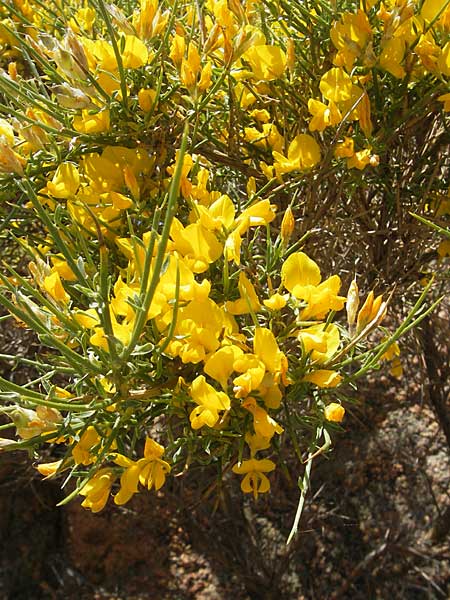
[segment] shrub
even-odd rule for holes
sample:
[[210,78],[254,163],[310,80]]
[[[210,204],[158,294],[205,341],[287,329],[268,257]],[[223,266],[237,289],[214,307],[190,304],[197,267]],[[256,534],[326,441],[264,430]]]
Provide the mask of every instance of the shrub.
[[[16,325],[34,330],[44,348],[34,359],[24,358],[36,370],[36,379],[24,385],[0,378],[2,404],[20,440],[2,440],[3,449],[28,449],[37,456],[45,443],[54,445],[57,461],[36,467],[47,477],[62,474],[77,481],[68,499],[80,494],[87,509],[101,511],[113,489],[115,504],[125,504],[140,488],[161,489],[167,476],[181,473],[192,464],[214,464],[221,482],[230,470],[241,477],[242,491],[257,496],[268,491],[278,449],[290,440],[301,464],[306,456],[298,523],[313,458],[329,448],[357,379],[388,361],[393,374],[402,374],[397,340],[433,310],[439,299],[424,306],[431,279],[422,290],[405,286],[437,256],[429,251],[433,234],[409,213],[425,213],[446,227],[448,170],[445,164],[449,17],[446,5],[427,0],[423,3],[343,3],[237,2],[142,2],[112,5],[93,0],[88,6],[72,3],[45,8],[38,2],[5,4],[0,36],[5,48],[0,110],[2,193],[7,243],[15,239],[30,261],[26,270],[5,265],[0,300]],[[406,320],[390,333],[382,325],[391,295],[385,291],[395,279],[411,302]],[[361,307],[357,282],[348,274],[356,268],[365,291]],[[386,295],[370,290],[377,278]]]

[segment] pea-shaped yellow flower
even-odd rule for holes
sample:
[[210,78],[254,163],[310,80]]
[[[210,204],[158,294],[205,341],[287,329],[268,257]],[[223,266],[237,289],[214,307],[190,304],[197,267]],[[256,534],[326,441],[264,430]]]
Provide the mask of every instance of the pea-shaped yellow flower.
[[51,181],[47,183],[47,190],[49,194],[55,198],[66,199],[75,195],[79,187],[80,183],[79,171],[75,165],[69,162],[63,162],[58,167]]
[[325,98],[330,101],[337,103],[346,101],[351,98],[352,86],[352,81],[350,76],[342,68],[334,67],[325,73],[322,77],[319,86],[320,90]]
[[311,169],[319,163],[321,159],[321,154],[319,145],[313,137],[307,134],[298,134],[290,144],[288,150],[287,157],[280,153],[274,150],[272,153],[274,160],[274,167],[277,175],[281,175],[287,173],[297,170],[304,171]]
[[193,429],[198,429],[205,425],[212,427],[219,421],[219,412],[229,410],[231,405],[229,397],[223,392],[216,391],[211,385],[207,383],[204,376],[200,375],[191,383],[190,394],[192,398],[198,405],[190,414],[191,425]]
[[335,371],[331,370],[323,369],[319,369],[308,374],[304,377],[302,381],[310,382],[316,385],[321,388],[332,388],[338,386],[341,382],[343,378],[340,374]]
[[72,455],[76,464],[80,464],[87,465],[93,463],[95,460],[95,456],[91,454],[91,450],[100,443],[101,439],[95,428],[93,426],[89,426],[82,434],[78,443],[72,448]]
[[263,81],[270,81],[278,78],[282,76],[286,67],[286,55],[280,47],[267,45],[254,45],[245,52],[242,58],[249,63],[255,79]]
[[244,493],[253,493],[255,499],[257,499],[259,493],[267,493],[270,489],[270,482],[265,473],[273,471],[276,466],[274,462],[268,459],[257,460],[252,458],[253,459],[246,460],[239,464],[234,465],[232,469],[234,473],[241,475],[245,475],[241,483],[241,488]]
[[139,483],[149,490],[153,487],[158,490],[164,485],[165,481],[166,475],[171,469],[170,465],[161,458],[164,453],[164,447],[150,438],[147,437],[144,450],[144,458],[140,459],[136,462],[122,455],[117,454],[114,459],[115,463],[127,468],[122,475],[120,480],[121,486],[120,490],[114,499],[115,504],[122,505],[128,502],[134,494],[138,492],[138,485]]
[[87,484],[78,492],[86,498],[81,504],[84,508],[88,508],[94,513],[101,511],[104,507],[108,499],[115,476],[111,468],[103,468],[98,471]]
[[61,281],[59,273],[56,271],[54,271],[44,279],[44,288],[47,293],[55,300],[64,304],[68,304],[70,297],[65,290]]

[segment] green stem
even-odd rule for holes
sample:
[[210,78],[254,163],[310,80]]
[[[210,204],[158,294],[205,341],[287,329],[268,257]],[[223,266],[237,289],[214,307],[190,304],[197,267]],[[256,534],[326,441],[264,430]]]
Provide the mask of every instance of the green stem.
[[133,351],[142,333],[156,288],[159,282],[164,261],[166,258],[166,251],[169,238],[171,225],[176,211],[184,158],[186,152],[189,128],[189,121],[185,126],[177,161],[169,192],[167,208],[162,232],[158,244],[158,248],[153,267],[153,271],[149,286],[145,293],[144,301],[138,313],[133,331],[132,337],[128,346],[123,353],[121,357],[124,363]]
[[300,520],[303,510],[306,497],[310,487],[310,478],[313,460],[312,459],[316,449],[316,445],[321,435],[322,429],[321,427],[316,429],[316,433],[314,441],[310,448],[304,474],[301,485],[301,493],[293,525],[287,540],[286,545],[289,545],[292,540],[297,533]]
[[109,15],[103,0],[97,0],[99,8],[106,25],[111,41],[116,59],[120,78],[120,82],[122,98],[122,103],[125,110],[127,110],[127,90],[126,77],[121,54],[117,42],[116,34]]
[[76,276],[79,282],[82,282],[89,290],[90,288],[89,282],[83,272],[82,273],[72,255],[71,251],[64,242],[59,232],[39,200],[29,181],[25,178],[19,184],[24,192],[29,195],[29,197],[36,211],[48,229],[49,233],[57,245],[60,251],[64,256],[71,269]]

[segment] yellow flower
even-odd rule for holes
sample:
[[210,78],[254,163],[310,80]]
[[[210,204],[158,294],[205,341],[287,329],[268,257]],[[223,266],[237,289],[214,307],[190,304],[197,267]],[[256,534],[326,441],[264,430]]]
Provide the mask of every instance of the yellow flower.
[[252,459],[258,451],[266,449],[270,447],[271,438],[268,438],[256,433],[253,434],[248,431],[245,435],[245,440],[248,445],[250,449]]
[[180,35],[176,33],[173,38],[171,44],[169,56],[176,66],[180,66],[185,54],[185,41],[184,36]]
[[331,359],[338,349],[340,342],[340,336],[338,327],[332,323],[327,326],[323,324],[314,325],[298,332],[298,338],[302,343],[307,354],[311,353],[310,357],[313,362],[324,363]]
[[126,35],[124,49],[122,55],[122,59],[124,68],[136,69],[143,66],[147,63],[149,56],[146,46],[139,38],[133,35]]
[[373,129],[373,125],[371,119],[371,109],[370,100],[368,94],[364,91],[362,94],[362,98],[359,103],[356,109],[357,114],[357,118],[359,119],[360,126],[365,135],[368,137],[372,134]]
[[255,45],[250,48],[242,55],[242,59],[249,63],[252,72],[255,79],[265,81],[270,81],[281,77],[285,70],[286,66],[286,55],[280,47],[267,45]]
[[87,44],[88,53],[90,50],[93,56],[94,64],[96,62],[101,69],[110,73],[116,73],[118,66],[113,46],[105,40],[99,39],[93,42],[84,38],[82,43]]
[[132,23],[140,39],[144,39],[147,40],[159,34],[165,27],[168,17],[168,11],[162,14],[157,0],[139,0],[140,10],[135,11],[133,15]]
[[350,77],[342,68],[334,67],[322,76],[319,86],[320,90],[325,98],[330,101],[336,103],[343,102],[350,99],[352,94],[352,81]]
[[347,166],[350,170],[350,168],[356,168],[359,170],[363,170],[367,165],[371,164],[371,159],[372,157],[370,149],[365,149],[354,153],[351,157],[347,159]]
[[422,5],[421,9],[420,14],[424,19],[430,23],[435,20],[438,15],[443,12],[448,5],[447,0],[425,0]]
[[73,316],[76,322],[80,325],[85,328],[91,329],[96,327],[99,323],[99,318],[96,310],[92,308],[85,311],[74,312]]
[[64,304],[68,304],[70,297],[65,290],[62,284],[59,273],[55,270],[49,275],[45,277],[44,282],[44,288],[47,293],[55,300]]
[[267,493],[270,489],[270,481],[264,473],[270,472],[274,470],[276,466],[274,462],[268,459],[259,460],[252,458],[253,459],[246,460],[239,464],[234,465],[232,469],[234,473],[241,475],[245,475],[241,483],[241,488],[244,493],[253,493],[255,499],[257,499],[259,493]]
[[[122,321],[120,324],[117,320],[114,314],[111,314],[112,331],[114,338],[120,342],[125,348],[129,343],[132,335],[134,324],[134,319]],[[108,339],[102,327],[97,326],[94,333],[90,336],[90,343],[95,346],[99,347],[108,352],[109,348]]]
[[342,119],[341,113],[334,102],[330,101],[328,105],[314,99],[309,99],[308,104],[308,110],[311,114],[313,118],[311,120],[308,127],[310,131],[317,131],[322,132],[327,127],[336,125],[340,123]]
[[287,157],[280,153],[274,150],[272,153],[274,160],[274,167],[277,175],[297,170],[303,171],[311,169],[319,163],[321,158],[321,154],[319,145],[313,137],[307,134],[298,134],[289,145]]
[[220,420],[219,412],[225,411],[229,410],[231,405],[229,397],[223,392],[216,391],[211,385],[207,383],[204,376],[200,374],[192,383],[190,389],[190,396],[198,405],[190,414],[191,425],[193,429],[198,429],[205,425],[212,427]]
[[312,317],[323,318],[329,310],[340,310],[344,307],[345,297],[338,296],[341,283],[340,278],[336,275],[330,277],[321,283],[321,274],[318,265],[303,252],[298,252],[290,255],[283,265],[281,271],[282,284],[287,289],[298,299],[303,300],[309,304],[303,311],[301,317],[305,320]]
[[308,300],[310,294],[311,288],[318,286],[321,280],[321,274],[318,265],[303,252],[297,252],[290,255],[286,261],[282,264],[281,275],[282,285],[292,293],[296,298]]
[[244,272],[241,271],[239,275],[238,289],[241,296],[239,300],[226,302],[226,310],[233,315],[245,314],[259,311],[261,307],[257,294],[253,285],[247,277]]
[[309,298],[305,298],[308,303],[307,307],[302,311],[301,316],[303,320],[314,318],[323,319],[330,310],[339,311],[343,308],[346,298],[338,295],[340,289],[341,283],[339,276],[333,275],[310,291]]
[[156,91],[149,89],[140,89],[138,93],[138,99],[139,107],[145,112],[149,112],[154,104],[156,97]]
[[90,33],[94,24],[96,15],[96,11],[92,8],[79,8],[75,14],[75,19],[71,19],[70,24],[72,29],[77,30],[77,22],[83,30]]
[[405,53],[406,45],[405,41],[398,37],[393,37],[384,44],[379,60],[380,69],[381,68],[387,71],[397,78],[402,78],[407,74],[404,68],[401,64],[403,61]]
[[249,116],[261,123],[268,123],[270,120],[270,113],[265,109],[255,109],[249,113]]
[[258,405],[253,397],[249,397],[241,405],[253,415],[253,427],[256,434],[271,439],[275,433],[279,434],[283,433],[283,429],[267,412],[267,411]]
[[[194,273],[185,262],[175,255],[171,255],[168,260],[168,264],[165,271],[160,277],[160,281],[154,298],[151,305],[150,310],[153,314],[156,314],[157,307],[153,308],[153,305],[160,304],[164,298],[166,302],[170,302],[176,294],[177,288],[176,282],[178,273],[179,281],[179,287],[178,292],[180,301],[184,302],[194,300],[202,302],[207,301],[209,294],[211,285],[208,279],[204,279],[200,284],[195,280]],[[169,304],[166,309],[161,305],[160,311],[168,310]],[[163,297],[158,299],[159,293]]]
[[286,306],[289,295],[286,294],[282,295],[278,293],[274,293],[269,299],[263,300],[263,304],[272,311],[276,311],[280,310]]
[[239,230],[235,230],[228,236],[225,242],[224,249],[224,255],[227,261],[234,261],[236,265],[240,265],[240,255],[242,240]]
[[[203,300],[198,299],[179,309],[174,338],[168,345],[167,352],[173,356],[179,356],[184,363],[197,363],[204,360],[207,354],[218,349],[220,344],[219,338],[223,332],[224,328],[228,328],[229,323],[226,313],[210,299],[207,298]],[[167,321],[162,323],[164,328],[168,326]]]
[[338,373],[336,371],[323,369],[324,370],[317,370],[310,373],[303,377],[302,381],[310,382],[316,385],[321,388],[332,388],[338,386],[342,380],[342,376]]
[[243,351],[236,345],[228,345],[219,349],[214,353],[210,355],[206,361],[203,369],[205,373],[220,383],[223,390],[227,390],[229,377],[234,372],[234,362],[243,355]]
[[56,271],[62,278],[68,281],[77,281],[77,276],[75,275],[65,259],[64,259],[62,255],[54,255],[50,257],[53,266],[52,272]]
[[373,291],[371,290],[368,295],[358,314],[357,321],[357,333],[363,330],[366,326],[377,318],[377,323],[378,325],[386,314],[386,306],[383,302],[383,298],[382,295],[375,297]]
[[288,366],[288,360],[284,353],[280,351],[275,336],[269,329],[261,327],[256,327],[253,345],[255,355],[263,362],[268,372],[272,374],[277,382],[281,379],[284,381]]
[[393,360],[394,357],[400,355],[400,350],[399,346],[397,342],[393,342],[387,349],[380,358],[380,360]]
[[186,88],[190,89],[196,86],[197,80],[198,75],[200,71],[201,64],[200,63],[200,56],[198,51],[196,47],[191,43],[189,43],[188,50],[187,59],[183,58],[181,63],[180,72],[180,77],[182,82]]
[[36,466],[36,468],[40,474],[47,478],[53,477],[63,462],[62,459],[60,460],[48,463],[42,463]]
[[388,348],[380,358],[381,361],[391,361],[390,372],[392,376],[399,378],[403,375],[403,370],[400,358],[400,348],[397,342],[393,342]]
[[207,270],[209,265],[214,262],[221,256],[223,249],[223,245],[218,240],[215,234],[210,231],[199,222],[184,227],[178,219],[174,218],[170,232],[171,237],[174,243],[174,250],[178,251],[184,258],[187,265],[191,268],[194,273],[201,273]]
[[354,140],[350,137],[344,137],[344,141],[336,144],[336,148],[334,154],[336,158],[351,158],[354,154]]
[[235,372],[242,373],[233,380],[233,390],[236,398],[244,398],[252,391],[258,389],[263,380],[266,371],[264,363],[258,357],[253,354],[244,354],[235,360],[233,367]]
[[108,109],[93,114],[89,109],[83,109],[81,117],[74,117],[73,122],[73,128],[80,133],[84,133],[89,134],[107,132],[110,128],[110,114]]
[[144,451],[144,458],[140,459],[136,462],[120,454],[115,455],[114,462],[125,468],[120,480],[121,487],[114,499],[115,504],[122,505],[128,502],[134,494],[138,492],[138,485],[139,483],[149,490],[153,488],[157,491],[165,484],[166,474],[170,472],[171,468],[169,464],[161,458],[164,453],[164,447],[147,436]]
[[255,102],[257,98],[248,88],[241,83],[237,83],[234,89],[237,99],[241,107],[245,110]]
[[275,124],[271,123],[266,123],[262,125],[262,132],[254,127],[244,127],[245,139],[256,146],[265,149],[269,148],[277,151],[281,151],[285,140],[278,130]]
[[441,53],[441,49],[436,43],[430,30],[425,35],[421,34],[419,41],[415,47],[414,51],[419,57],[425,69],[432,72],[436,71],[438,57]]
[[212,64],[209,60],[202,69],[200,74],[200,78],[197,85],[197,89],[202,92],[207,90],[211,86],[212,76]]
[[450,76],[450,42],[447,42],[442,49],[438,57],[437,62],[437,68],[441,75],[446,77]]
[[372,35],[370,23],[366,14],[360,8],[356,14],[350,13],[344,13],[339,22],[334,22],[330,32],[330,36],[333,43],[342,58],[346,68],[349,72],[352,68],[355,60],[360,57],[365,47]]
[[53,177],[52,181],[47,183],[47,190],[49,194],[55,198],[67,199],[68,198],[75,195],[80,184],[80,179],[77,167],[73,163],[65,162],[59,165]]
[[335,422],[339,423],[343,420],[345,413],[345,409],[340,404],[332,402],[324,408],[324,413],[325,419],[331,422]]
[[72,455],[76,464],[88,465],[95,462],[95,456],[91,454],[92,449],[100,443],[101,438],[93,426],[88,426],[81,436],[79,441],[72,449]]
[[102,510],[106,504],[113,484],[116,477],[111,468],[104,468],[96,472],[93,476],[80,491],[80,495],[85,496],[85,499],[80,506],[90,509],[94,514]]
[[395,377],[397,378],[401,378],[403,374],[403,369],[400,358],[395,356],[391,362],[390,374]]
[[235,225],[240,235],[244,235],[250,227],[263,226],[273,221],[276,215],[274,205],[271,205],[269,200],[262,200],[250,205],[249,207],[242,211],[235,221]]
[[199,216],[199,221],[201,225],[212,231],[221,231],[224,227],[227,231],[233,226],[235,218],[235,207],[233,202],[227,194],[222,194],[207,207],[198,204],[195,209]]

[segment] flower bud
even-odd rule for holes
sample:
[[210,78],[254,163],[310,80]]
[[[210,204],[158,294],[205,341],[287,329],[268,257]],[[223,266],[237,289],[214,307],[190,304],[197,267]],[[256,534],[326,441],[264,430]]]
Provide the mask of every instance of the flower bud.
[[370,291],[357,317],[357,333],[361,332],[366,327],[370,324],[374,326],[378,325],[383,319],[386,313],[387,305],[383,300],[382,295],[375,297],[373,291]]
[[281,225],[281,239],[284,246],[287,245],[292,234],[295,226],[295,221],[291,207],[290,206],[286,209]]
[[351,283],[348,290],[346,303],[347,321],[350,328],[355,322],[357,313],[359,305],[359,292],[357,284],[355,278]]
[[287,63],[287,67],[291,73],[294,71],[295,63],[295,46],[294,42],[292,38],[288,38],[286,47]]
[[23,165],[27,162],[15,152],[6,144],[0,141],[0,172],[13,173],[23,176],[24,172],[23,169]]
[[91,108],[94,106],[89,97],[81,90],[71,86],[65,82],[52,88],[52,90],[55,95],[58,102],[64,108],[76,109]]
[[61,465],[62,463],[62,459],[60,460],[48,463],[43,463],[36,466],[36,468],[40,474],[44,476],[45,478],[49,478],[53,477]]
[[324,408],[324,413],[325,419],[331,422],[335,422],[339,423],[343,420],[345,413],[345,409],[340,404],[332,402]]

